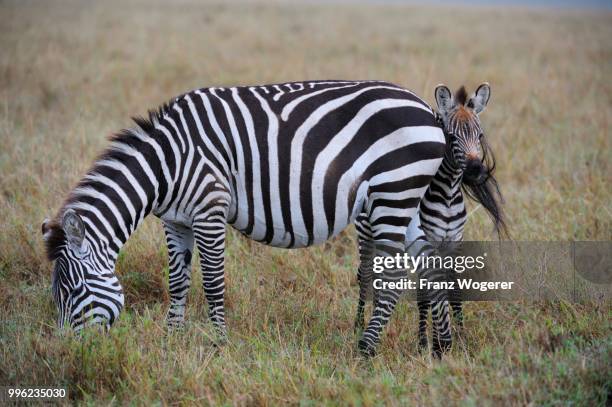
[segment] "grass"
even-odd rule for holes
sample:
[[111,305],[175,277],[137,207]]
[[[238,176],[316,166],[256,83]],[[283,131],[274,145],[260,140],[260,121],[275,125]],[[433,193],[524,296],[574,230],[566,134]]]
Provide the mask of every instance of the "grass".
[[[416,306],[402,303],[382,340],[379,356],[368,362],[358,359],[352,327],[357,291],[354,273],[357,261],[354,231],[347,231],[331,243],[307,250],[285,251],[251,243],[231,231],[228,240],[227,265],[229,344],[219,349],[211,345],[201,284],[197,271],[189,299],[186,333],[166,335],[163,318],[168,305],[166,251],[159,221],[149,218],[122,251],[118,271],[127,294],[127,309],[109,336],[91,332],[79,339],[55,329],[55,310],[50,293],[50,264],[45,260],[40,231],[41,220],[53,213],[107,142],[104,136],[131,125],[128,116],[140,114],[177,94],[196,87],[324,78],[384,79],[409,87],[431,102],[436,83],[473,88],[484,79],[492,84],[492,100],[482,120],[498,160],[498,175],[506,200],[505,208],[514,238],[524,240],[609,240],[612,236],[610,121],[612,104],[612,13],[439,6],[260,3],[123,3],[94,5],[68,1],[51,7],[44,2],[0,2],[0,385],[66,386],[71,400],[93,404],[160,403],[269,405],[274,404],[463,404],[605,405],[610,400],[612,347],[610,303],[467,303],[465,335],[441,363],[416,352]],[[492,239],[491,226],[481,208],[473,207],[466,234],[468,239]]]

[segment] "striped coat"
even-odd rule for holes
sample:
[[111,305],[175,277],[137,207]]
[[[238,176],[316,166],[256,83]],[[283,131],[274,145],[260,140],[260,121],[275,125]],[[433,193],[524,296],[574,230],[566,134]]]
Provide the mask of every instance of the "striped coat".
[[[189,286],[193,243],[200,253],[204,287],[211,319],[222,335],[225,331],[224,300],[224,250],[226,225],[230,225],[248,237],[274,247],[299,248],[321,243],[341,232],[363,212],[370,224],[372,241],[403,243],[408,226],[415,216],[420,200],[441,162],[445,147],[445,139],[429,106],[411,92],[390,83],[374,81],[313,81],[259,86],[199,89],[179,96],[149,115],[149,119],[135,119],[137,127],[120,133],[75,188],[55,219],[42,225],[50,259],[55,262],[53,291],[60,314],[60,324],[69,323],[77,330],[90,323],[102,323],[110,327],[123,306],[123,292],[113,269],[121,246],[150,212],[163,221],[169,249],[171,303],[167,321],[172,328],[183,324],[185,300]],[[391,298],[372,319],[359,345],[364,353],[372,353],[396,302]]]

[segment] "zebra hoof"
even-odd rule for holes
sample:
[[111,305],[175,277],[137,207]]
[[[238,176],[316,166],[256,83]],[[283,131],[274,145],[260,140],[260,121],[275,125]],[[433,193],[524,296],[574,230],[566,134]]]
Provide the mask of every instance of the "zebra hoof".
[[358,348],[360,353],[362,357],[366,358],[370,358],[376,356],[376,347],[369,342],[365,340],[362,337],[358,343]]
[[213,346],[217,348],[225,346],[229,341],[229,338],[227,332],[228,331],[223,328],[215,327],[214,329],[214,333],[212,334],[210,338]]
[[448,340],[441,340],[434,344],[435,345],[432,351],[432,356],[434,359],[438,359],[438,360],[442,358],[442,356],[450,350],[452,346],[452,341]]
[[427,338],[423,339],[420,339],[418,343],[417,350],[418,348],[419,353],[422,353],[429,348],[429,344],[428,343]]
[[185,330],[185,322],[183,321],[168,321],[167,324],[167,329],[168,333],[183,333]]
[[229,341],[227,334],[223,334],[221,335],[217,335],[214,339],[214,345],[217,347],[221,347],[226,345]]

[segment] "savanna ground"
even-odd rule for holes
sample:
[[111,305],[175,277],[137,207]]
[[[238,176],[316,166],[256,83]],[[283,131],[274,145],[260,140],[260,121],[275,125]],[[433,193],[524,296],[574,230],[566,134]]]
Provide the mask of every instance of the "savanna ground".
[[[416,315],[414,303],[403,303],[394,315],[375,359],[365,362],[357,356],[353,322],[357,293],[355,235],[353,229],[326,245],[307,250],[287,251],[250,243],[232,231],[227,242],[227,315],[231,342],[218,350],[211,346],[204,299],[197,271],[188,305],[188,328],[183,335],[166,335],[164,317],[168,305],[166,248],[159,221],[150,217],[122,251],[117,269],[127,294],[127,309],[109,335],[88,334],[78,339],[55,329],[56,312],[50,293],[50,264],[46,261],[40,231],[41,220],[57,211],[63,199],[107,142],[105,137],[131,124],[129,119],[187,90],[202,86],[248,84],[324,78],[383,79],[409,87],[431,102],[436,83],[473,87],[485,79],[492,84],[492,100],[482,119],[498,159],[498,175],[506,200],[505,208],[513,237],[522,240],[609,240],[612,236],[610,126],[612,103],[612,13],[599,12],[393,5],[161,2],[99,4],[2,1],[0,11],[0,385],[66,386],[71,400],[123,404],[129,401],[172,403],[183,401],[210,404],[419,404],[555,404],[602,405],[610,401],[612,345],[610,302],[472,303],[466,305],[466,333],[442,363],[416,352]],[[469,239],[495,239],[483,210],[473,205],[466,233]]]

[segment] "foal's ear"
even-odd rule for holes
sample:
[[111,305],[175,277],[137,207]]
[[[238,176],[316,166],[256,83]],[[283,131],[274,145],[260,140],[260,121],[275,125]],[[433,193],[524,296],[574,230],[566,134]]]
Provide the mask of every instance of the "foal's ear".
[[454,100],[452,94],[450,90],[446,85],[440,84],[435,89],[435,98],[438,108],[439,113],[443,116],[446,117],[450,111],[454,106]]
[[473,97],[468,101],[468,107],[472,107],[475,113],[478,114],[482,112],[486,107],[490,98],[491,93],[490,86],[487,82],[483,82],[477,89]]
[[84,239],[85,233],[85,228],[82,220],[78,214],[72,209],[67,209],[62,218],[62,228],[65,234],[68,241],[78,247],[80,247]]

